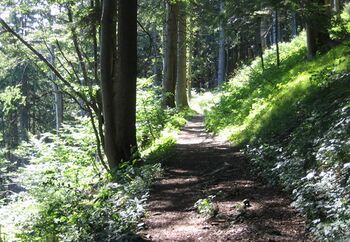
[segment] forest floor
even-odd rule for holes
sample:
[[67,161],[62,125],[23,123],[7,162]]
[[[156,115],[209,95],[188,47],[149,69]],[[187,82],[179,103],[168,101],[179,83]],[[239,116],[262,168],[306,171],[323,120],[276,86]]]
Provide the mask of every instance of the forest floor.
[[[279,241],[312,241],[307,231],[304,219],[290,206],[291,202],[286,195],[277,188],[273,188],[263,183],[254,175],[250,173],[249,162],[241,153],[238,148],[230,146],[225,140],[208,134],[205,130],[202,116],[196,116],[184,127],[179,136],[173,155],[164,162],[165,173],[153,186],[148,207],[148,216],[145,220],[145,228],[141,233],[144,238],[153,241],[260,241],[268,242]],[[214,202],[217,216],[209,219],[197,213],[194,205],[197,200],[205,198],[211,195],[216,195]],[[251,206],[244,208],[243,203],[244,198],[249,200]]]

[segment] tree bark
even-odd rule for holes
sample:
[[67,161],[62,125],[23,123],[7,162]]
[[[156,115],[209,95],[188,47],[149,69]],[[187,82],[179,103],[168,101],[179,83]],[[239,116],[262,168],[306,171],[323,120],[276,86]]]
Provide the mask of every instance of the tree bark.
[[[99,83],[99,61],[98,50],[99,46],[98,39],[100,39],[100,31],[98,31],[98,24],[95,20],[92,29],[93,50],[94,62],[94,73],[95,83]],[[92,9],[96,9],[93,11],[99,11],[100,13],[100,2],[97,0],[91,0],[90,4]]]
[[263,18],[259,18],[257,24],[257,26],[255,38],[256,39],[255,42],[257,46],[258,55],[260,56],[262,70],[264,70],[265,69],[264,64],[263,49],[262,44],[262,40],[263,38],[261,36],[262,30],[261,30]]
[[260,40],[262,51],[263,51],[268,47],[267,42],[267,38],[269,30],[269,25],[266,16],[262,16],[260,22]]
[[295,11],[292,11],[291,16],[292,14],[292,20],[291,31],[292,37],[298,36],[297,35],[297,15]]
[[163,19],[162,24],[163,22],[162,31],[162,48],[163,52],[162,59],[162,69],[163,67],[162,74],[162,85],[165,92],[164,84],[166,80],[165,80],[167,73],[167,69],[168,65],[167,60],[168,53],[167,52],[167,30],[168,14],[168,10],[166,0],[165,2],[164,0],[163,5],[166,10],[166,15],[165,13]]
[[177,61],[178,59],[177,68],[177,72],[176,95],[176,103],[177,107],[181,109],[188,107],[187,92],[186,93],[187,85],[186,81],[187,67],[187,44],[186,37],[187,33],[186,26],[186,6],[184,2],[179,3],[178,27],[178,32]]
[[23,71],[21,79],[21,88],[22,96],[25,97],[25,102],[23,106],[21,107],[20,112],[20,139],[26,141],[28,141],[29,121],[29,115],[28,96],[28,78],[26,74],[28,66],[28,64],[27,62],[23,68]]
[[[130,161],[133,157],[133,152],[137,150],[136,137],[136,84],[137,62],[137,0],[119,0],[118,6],[114,0],[104,0],[101,27],[101,81],[104,121],[105,153],[108,160],[109,168],[113,171],[118,168],[119,164],[124,161]],[[116,17],[117,7],[118,9],[118,52],[117,49],[116,22]]]
[[307,58],[309,59],[313,59],[316,55],[317,50],[316,45],[316,36],[315,31],[310,23],[306,23],[306,27],[307,45]]
[[280,60],[279,45],[279,26],[278,11],[279,10],[275,9],[274,14],[274,27],[275,25],[274,30],[275,41],[276,49],[276,57],[277,65],[279,68],[280,64]]
[[161,37],[157,31],[156,29],[153,29],[150,34],[151,38],[151,44],[153,45],[152,50],[153,54],[152,56],[153,62],[152,73],[153,71],[154,80],[156,84],[157,85],[161,85],[162,81],[162,60],[161,56],[160,49],[159,45],[155,43],[162,43],[161,41]]
[[166,35],[166,39],[165,62],[165,70],[163,82],[163,90],[165,94],[165,106],[173,108],[175,107],[175,93],[177,69],[177,39],[178,23],[177,19],[178,17],[178,3],[171,3],[167,2],[167,12]]
[[[56,76],[53,72],[52,74],[52,81],[53,81],[52,85],[54,97],[55,120],[55,127],[57,135],[59,135],[59,131],[61,127],[63,120],[63,97],[59,87],[55,82],[56,80]],[[55,54],[54,47],[51,47],[51,55],[50,57],[52,66],[56,67],[55,66]]]
[[[220,27],[219,46],[218,67],[217,84],[219,86],[220,86],[224,83],[225,79],[225,37],[224,22],[222,19],[220,23]],[[225,1],[221,0],[220,5],[220,13],[223,14],[224,10],[224,2]]]
[[63,97],[58,85],[53,83],[52,85],[53,87],[54,98],[55,114],[55,124],[57,136],[59,133],[59,131],[62,125],[63,119]]
[[[325,51],[329,49],[332,41],[331,40],[327,29],[330,24],[331,17],[330,14],[330,9],[329,9],[326,1],[322,0],[317,0],[317,8],[313,7],[310,11],[311,11],[306,21],[307,46],[307,55],[308,59],[313,59],[316,55],[317,51]],[[307,2],[311,4],[311,1]]]
[[333,0],[333,5],[332,3],[333,7],[333,11],[336,13],[338,13],[340,10],[340,0]]
[[136,126],[136,94],[137,72],[137,0],[120,0],[118,8],[118,71],[118,79],[116,87],[116,95],[114,96],[114,100],[117,109],[115,123],[116,121],[116,143],[119,156],[118,162],[121,161],[128,161],[134,158],[134,155],[137,155]]
[[109,167],[112,170],[118,168],[118,158],[119,156],[116,149],[116,142],[115,138],[116,130],[114,119],[116,108],[113,102],[113,97],[115,94],[114,86],[117,80],[117,69],[116,31],[116,19],[117,3],[113,0],[103,0],[103,8],[101,22],[101,51],[100,55],[101,71],[101,87],[103,107],[104,125],[104,150],[108,161]]
[[277,40],[276,35],[277,37],[277,26],[276,17],[276,13],[274,10],[272,13],[272,43],[273,45],[276,44]]
[[191,94],[192,88],[192,74],[193,56],[194,39],[193,34],[193,24],[191,18],[189,18],[189,42],[188,55],[189,61],[188,59],[188,64],[187,87],[187,94],[188,102],[190,102],[192,97],[192,92]]

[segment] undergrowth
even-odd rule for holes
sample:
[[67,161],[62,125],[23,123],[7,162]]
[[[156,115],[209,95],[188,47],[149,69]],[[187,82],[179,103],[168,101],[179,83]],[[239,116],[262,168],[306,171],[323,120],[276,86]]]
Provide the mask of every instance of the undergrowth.
[[126,234],[134,233],[143,227],[142,219],[145,214],[145,206],[149,193],[149,188],[153,180],[162,173],[161,162],[174,146],[176,131],[186,123],[186,117],[192,113],[188,110],[180,111],[170,109],[164,110],[161,106],[161,91],[148,79],[141,79],[138,86],[137,127],[137,137],[144,163],[140,166],[139,162],[130,161],[122,163],[113,178],[103,169],[96,154],[96,144],[90,123],[84,118],[79,118],[70,124],[63,125],[59,137],[55,134],[49,133],[31,137],[30,141],[11,151],[12,157],[28,161],[11,173],[6,156],[2,156],[0,160],[1,173],[8,176],[0,176],[1,184],[10,183],[16,184],[26,191],[20,193],[8,194],[0,201],[0,241],[116,241],[127,238]]
[[229,133],[229,139],[233,142],[244,147],[244,151],[252,161],[252,169],[272,184],[281,186],[292,194],[294,200],[293,205],[306,215],[308,223],[317,240],[324,241],[337,241],[349,237],[350,217],[350,106],[350,43],[346,41],[324,54],[319,54],[313,61],[308,61],[305,57],[305,35],[303,34],[291,42],[281,44],[281,58],[282,62],[280,68],[275,65],[275,49],[267,50],[264,56],[266,69],[262,70],[260,60],[257,59],[237,72],[219,95],[217,104],[206,114],[206,125],[209,130],[217,132]]

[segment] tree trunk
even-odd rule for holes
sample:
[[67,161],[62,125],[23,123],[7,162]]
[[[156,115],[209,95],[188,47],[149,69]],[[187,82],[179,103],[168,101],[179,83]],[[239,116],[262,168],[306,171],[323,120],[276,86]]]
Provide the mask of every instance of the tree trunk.
[[[220,23],[220,27],[219,46],[218,65],[217,85],[220,86],[224,83],[225,79],[225,37],[224,22],[222,19]],[[220,5],[220,13],[223,14],[224,10],[224,2],[225,1],[221,0]]]
[[275,11],[273,11],[272,16],[272,37],[271,35],[272,41],[272,45],[276,44],[277,40],[276,38],[277,34],[277,30],[276,17]]
[[181,109],[189,106],[188,104],[186,88],[187,86],[186,80],[187,68],[187,43],[186,38],[187,34],[186,25],[186,4],[182,2],[179,3],[178,28],[178,35],[177,58],[178,61],[177,66],[177,71],[176,94],[176,103],[177,107]]
[[[28,82],[27,69],[29,64],[27,62],[23,67],[23,69],[21,77],[21,92],[23,97],[25,98],[25,102],[23,106],[21,106],[20,110],[19,123],[20,131],[19,129],[20,139],[22,141],[28,141],[29,121],[29,117],[28,96]],[[20,20],[22,32],[22,36],[26,36],[26,22],[27,20],[25,15],[21,17],[20,16]]]
[[28,62],[24,67],[21,79],[21,88],[22,96],[25,97],[25,102],[23,106],[21,107],[20,112],[20,139],[26,141],[28,141],[29,121],[29,115],[28,96],[28,78],[26,74],[27,66],[28,68]]
[[63,98],[62,93],[57,85],[53,83],[52,85],[53,87],[54,98],[55,116],[55,125],[57,136],[59,133],[59,131],[62,125],[63,119]]
[[192,61],[193,63],[192,58],[193,58],[190,53],[189,62],[188,71],[187,88],[187,98],[189,103],[191,102],[192,96]]
[[[53,81],[52,85],[54,97],[54,101],[55,119],[55,127],[57,135],[59,135],[59,131],[61,127],[63,120],[63,97],[61,92],[58,86],[55,82],[56,81],[56,77],[55,73],[52,73],[52,81]],[[55,51],[53,45],[51,48],[51,55],[50,57],[52,66],[55,66]]]
[[161,42],[161,38],[158,33],[156,29],[154,29],[150,34],[152,38],[151,43],[153,45],[152,49],[153,55],[153,66],[152,70],[154,78],[156,85],[161,85],[162,79],[162,62],[159,45],[157,43]]
[[292,14],[292,20],[291,31],[292,37],[298,36],[297,35],[297,16],[295,11],[292,11],[291,16]]
[[101,52],[100,56],[101,66],[101,86],[103,107],[104,125],[104,132],[105,136],[104,147],[105,154],[107,158],[110,169],[112,170],[118,168],[118,159],[119,155],[116,149],[116,140],[115,138],[116,130],[114,118],[115,118],[116,107],[113,98],[115,95],[115,84],[117,81],[116,60],[117,62],[116,41],[116,23],[115,16],[117,9],[116,1],[112,0],[103,0],[103,9],[101,23]]
[[163,52],[162,59],[163,64],[162,77],[162,83],[163,89],[165,89],[164,86],[165,78],[167,74],[167,69],[168,65],[167,60],[168,53],[167,52],[167,30],[168,14],[168,10],[166,1],[163,2],[164,7],[166,10],[166,15],[165,13],[162,23],[163,21],[162,34],[162,48]]
[[313,59],[316,55],[317,50],[316,45],[316,36],[315,31],[310,23],[306,23],[306,27],[307,45],[307,58],[309,59]]
[[193,27],[193,22],[191,18],[189,16],[189,28],[188,26],[189,34],[189,39],[188,58],[189,58],[188,63],[187,85],[187,94],[188,102],[190,103],[192,96],[192,90],[193,82],[192,84],[193,74],[192,69],[194,57],[194,43],[195,43]]
[[8,144],[9,148],[14,148],[18,146],[19,142],[18,124],[18,114],[16,110],[9,115],[9,128],[7,136],[9,137],[9,141]]
[[260,56],[262,70],[264,70],[265,69],[264,64],[263,49],[262,45],[262,41],[260,40],[264,39],[261,37],[262,30],[261,29],[263,18],[259,18],[258,20],[256,32],[255,39],[255,43],[256,41],[258,55]]
[[[307,43],[308,55],[308,59],[313,59],[318,51],[325,51],[329,49],[331,45],[332,40],[331,40],[328,32],[328,28],[331,23],[331,18],[330,11],[327,1],[322,0],[318,0],[317,3],[318,5],[316,10],[312,8],[311,16],[307,19],[306,23]],[[319,22],[322,20],[322,23]]]
[[[101,81],[104,121],[105,153],[108,160],[109,168],[113,171],[117,168],[122,161],[128,161],[132,159],[133,151],[137,150],[136,137],[136,84],[137,62],[137,0],[120,0],[117,5],[116,1],[112,0],[104,0],[101,27]],[[117,7],[118,7],[118,50],[117,52],[116,19]]]
[[175,89],[176,85],[177,63],[177,33],[178,27],[177,23],[178,13],[178,3],[171,3],[167,2],[167,12],[166,35],[166,39],[165,62],[165,73],[163,81],[163,88],[165,95],[165,106],[173,108],[175,107]]
[[262,50],[264,50],[268,47],[267,42],[267,38],[269,30],[269,25],[266,16],[262,16],[260,22],[260,41]]
[[333,5],[332,3],[333,7],[333,11],[336,13],[338,13],[340,10],[340,0],[333,0]]
[[189,57],[188,63],[188,67],[187,84],[187,97],[189,102],[191,101],[192,95],[191,91],[192,89],[192,74],[193,56],[193,44],[194,46],[193,39],[192,21],[190,18],[189,29],[190,33],[189,42],[188,58]]
[[114,98],[117,110],[116,113],[116,142],[119,155],[118,161],[129,161],[135,157],[132,155],[137,155],[136,126],[136,94],[137,72],[137,0],[119,0],[118,23],[118,79],[116,87],[116,94]]
[[276,9],[275,8],[274,15],[274,27],[275,25],[274,32],[276,49],[276,57],[277,65],[279,68],[280,64],[280,60],[279,45],[279,30],[278,26],[279,26],[278,14],[278,10]]
[[[92,29],[92,33],[93,46],[94,72],[95,83],[99,83],[99,73],[98,75],[99,69],[99,64],[98,66],[99,61],[98,50],[99,46],[98,39],[100,39],[100,31],[98,31],[98,26],[97,22],[94,21],[94,23]],[[96,10],[93,11],[100,12],[100,2],[96,0],[91,0],[90,3],[91,8]]]

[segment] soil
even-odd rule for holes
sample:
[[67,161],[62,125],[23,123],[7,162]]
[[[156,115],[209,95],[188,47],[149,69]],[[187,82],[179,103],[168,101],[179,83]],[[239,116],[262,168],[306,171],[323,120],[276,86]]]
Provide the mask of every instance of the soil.
[[[284,241],[312,241],[307,231],[304,218],[294,209],[290,205],[291,201],[288,196],[278,189],[262,183],[255,175],[250,172],[249,163],[237,147],[233,147],[227,142],[221,138],[210,135],[205,130],[202,116],[196,116],[184,127],[179,136],[173,155],[164,162],[165,172],[164,176],[157,180],[152,189],[148,208],[148,216],[145,220],[145,228],[141,233],[143,237],[151,241],[259,241],[263,242]],[[211,195],[215,195],[213,202],[215,209],[215,216],[208,218],[198,212],[194,205],[197,200],[205,198]],[[244,206],[243,200],[250,205]]]

